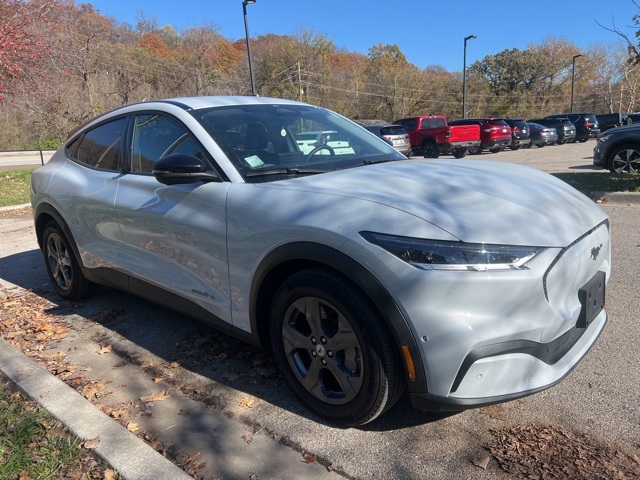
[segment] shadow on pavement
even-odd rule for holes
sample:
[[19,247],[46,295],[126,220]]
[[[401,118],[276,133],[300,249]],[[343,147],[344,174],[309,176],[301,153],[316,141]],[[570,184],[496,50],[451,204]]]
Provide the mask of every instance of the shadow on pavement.
[[[107,287],[99,286],[93,296],[81,301],[71,302],[59,298],[48,280],[40,251],[36,249],[0,258],[0,279],[36,293],[53,304],[45,313],[65,318],[67,324],[75,324],[84,321],[93,322],[121,336],[138,347],[164,360],[168,366],[173,364],[219,384],[261,399],[278,407],[321,424],[329,425],[306,410],[284,383],[277,371],[273,359],[267,352],[249,345],[190,318],[123,292]],[[396,405],[380,418],[361,428],[367,431],[382,431],[402,429],[433,422],[445,418],[451,414],[421,412],[412,408],[406,392]],[[113,351],[124,357],[128,362],[144,368],[144,361],[136,355],[131,355],[129,348],[112,344]],[[199,400],[211,405],[211,400],[200,394]],[[190,385],[176,384],[188,394]],[[79,328],[81,336],[85,329]]]

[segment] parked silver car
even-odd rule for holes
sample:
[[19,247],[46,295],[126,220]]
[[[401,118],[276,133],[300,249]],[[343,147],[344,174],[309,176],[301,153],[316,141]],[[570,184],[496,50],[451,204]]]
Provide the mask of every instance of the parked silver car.
[[384,124],[386,125],[364,125],[365,128],[386,141],[401,153],[407,156],[411,156],[411,144],[409,135],[401,125]]
[[[120,108],[97,118],[73,133],[48,163],[32,174],[32,203],[37,237],[52,284],[59,295],[74,302],[89,295],[97,283],[113,286],[187,314],[273,352],[277,366],[293,391],[313,413],[339,425],[359,425],[377,418],[408,389],[413,406],[431,410],[459,410],[518,398],[550,387],[567,375],[590,349],[605,326],[604,291],[610,272],[610,236],[608,219],[600,207],[562,181],[540,171],[516,165],[472,160],[410,160],[359,126],[329,110],[292,101],[254,97],[201,97],[151,101]],[[326,142],[303,152],[297,140],[302,132],[336,132],[353,152],[339,154]]]

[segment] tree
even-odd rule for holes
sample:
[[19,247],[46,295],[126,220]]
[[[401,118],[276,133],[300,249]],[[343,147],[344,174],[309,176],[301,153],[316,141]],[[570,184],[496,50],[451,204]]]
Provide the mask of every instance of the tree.
[[51,12],[58,3],[54,0],[25,1],[15,0],[0,0],[0,100],[4,100],[4,94],[20,88],[20,82],[31,73],[35,72],[40,64],[50,53],[46,39],[42,34],[42,25],[48,23],[50,19]]

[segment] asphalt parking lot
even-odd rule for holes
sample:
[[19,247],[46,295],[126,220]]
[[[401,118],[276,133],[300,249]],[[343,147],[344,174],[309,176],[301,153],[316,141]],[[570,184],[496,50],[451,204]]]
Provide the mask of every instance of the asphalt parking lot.
[[[640,357],[636,352],[640,337],[637,321],[640,304],[637,288],[638,256],[640,248],[640,203],[624,202],[602,205],[610,217],[613,239],[613,271],[607,290],[608,326],[590,353],[563,382],[544,392],[506,404],[449,415],[413,411],[406,397],[382,418],[360,429],[339,429],[323,423],[303,409],[278,376],[269,356],[186,318],[126,294],[103,287],[90,299],[75,303],[59,301],[48,281],[27,211],[0,214],[0,287],[12,302],[23,303],[21,311],[44,315],[67,334],[41,342],[31,357],[45,358],[60,377],[81,383],[92,403],[158,450],[162,448],[196,478],[305,478],[337,477],[356,478],[467,478],[490,479],[516,478],[505,472],[487,448],[509,427],[525,426],[538,432],[547,427],[590,436],[592,442],[631,455],[640,455]],[[479,158],[527,164],[547,172],[605,171],[591,165],[592,140],[587,143],[484,154]],[[545,430],[547,446],[557,440]],[[573,464],[576,458],[567,458],[567,464]]]

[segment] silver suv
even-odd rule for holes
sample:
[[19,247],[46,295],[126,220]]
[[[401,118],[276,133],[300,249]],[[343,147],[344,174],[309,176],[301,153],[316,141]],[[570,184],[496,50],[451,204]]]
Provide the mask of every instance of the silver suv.
[[[605,326],[604,293],[610,270],[610,231],[606,213],[595,203],[552,175],[514,164],[463,160],[409,159],[356,124],[328,110],[292,101],[259,97],[196,97],[143,102],[106,113],[74,132],[46,165],[32,173],[31,186],[35,230],[51,285],[60,296],[74,302],[89,295],[97,283],[119,288],[196,318],[271,352],[285,381],[302,402],[317,416],[339,425],[362,425],[381,415],[408,390],[413,407],[430,410],[459,410],[514,399],[548,388],[564,378],[586,354]],[[331,132],[337,144],[328,141],[311,148],[298,143],[306,132]]]
[[409,134],[404,129],[401,125],[384,124],[386,125],[366,125],[363,127],[386,141],[401,153],[409,157],[411,153],[411,146]]

